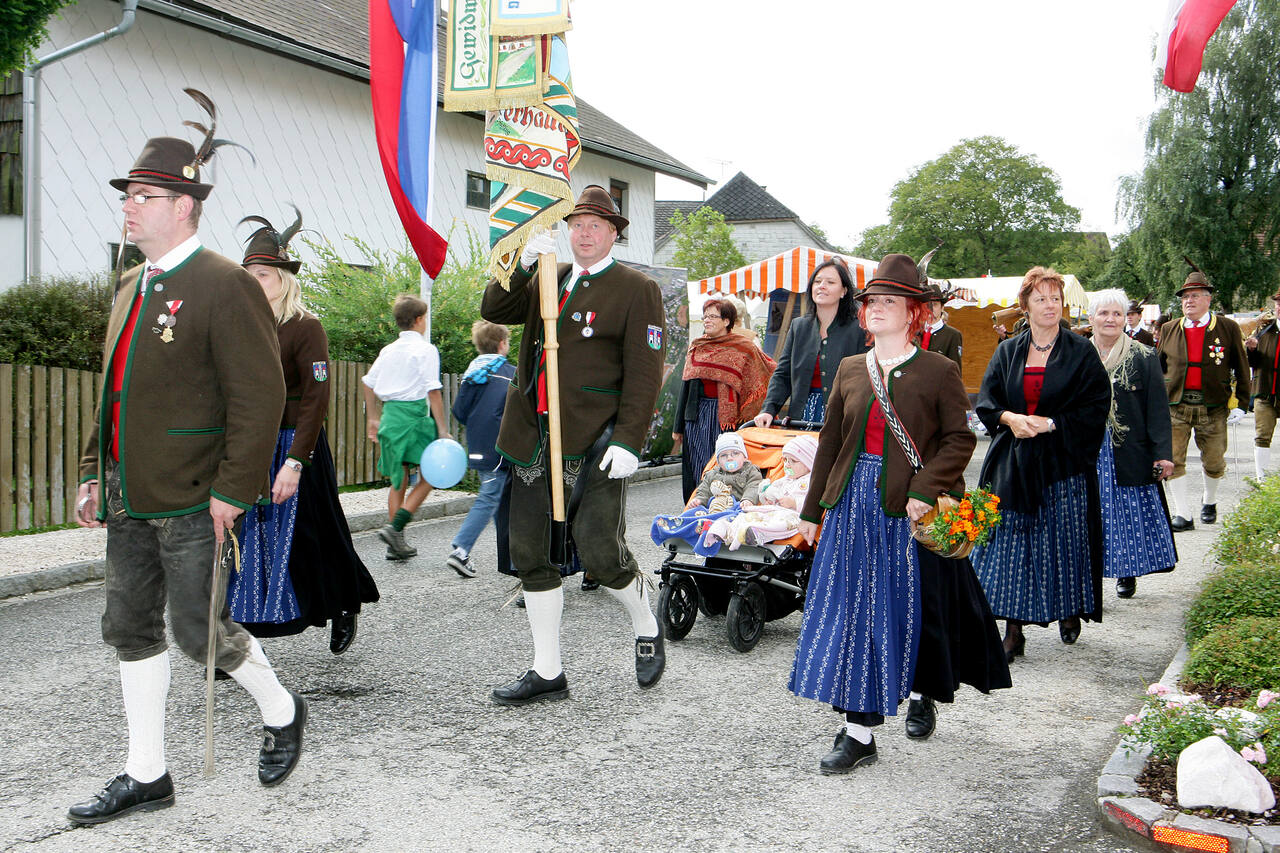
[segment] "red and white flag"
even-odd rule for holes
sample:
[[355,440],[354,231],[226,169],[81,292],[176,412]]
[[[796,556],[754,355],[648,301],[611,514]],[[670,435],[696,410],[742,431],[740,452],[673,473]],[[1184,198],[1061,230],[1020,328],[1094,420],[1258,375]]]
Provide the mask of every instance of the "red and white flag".
[[1235,3],[1235,0],[1170,0],[1170,5],[1157,49],[1156,66],[1164,69],[1163,83],[1170,88],[1182,92],[1192,92],[1201,70],[1204,51],[1208,41]]

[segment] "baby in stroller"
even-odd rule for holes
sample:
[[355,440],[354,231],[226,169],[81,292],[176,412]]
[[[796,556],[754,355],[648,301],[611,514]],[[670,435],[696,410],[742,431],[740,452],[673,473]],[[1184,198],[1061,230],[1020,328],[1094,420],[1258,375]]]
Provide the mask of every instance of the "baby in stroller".
[[674,537],[682,538],[692,546],[697,553],[713,554],[719,550],[719,543],[706,543],[704,535],[711,521],[726,515],[736,514],[741,501],[752,502],[759,500],[759,488],[763,480],[760,470],[747,459],[745,444],[740,436],[732,432],[720,434],[716,441],[714,465],[705,472],[686,509],[680,515],[660,515],[655,517],[651,530],[651,537],[658,545]]
[[761,482],[759,503],[743,500],[740,512],[719,517],[709,525],[704,535],[707,545],[722,541],[731,550],[736,550],[743,544],[758,545],[789,538],[798,531],[799,513],[808,491],[811,469],[818,446],[815,437],[804,435],[791,439],[782,449],[783,475],[774,481]]

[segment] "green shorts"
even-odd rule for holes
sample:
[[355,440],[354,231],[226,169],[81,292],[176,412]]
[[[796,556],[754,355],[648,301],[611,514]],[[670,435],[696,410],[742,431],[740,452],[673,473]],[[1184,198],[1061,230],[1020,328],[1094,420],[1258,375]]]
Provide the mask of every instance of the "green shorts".
[[379,452],[377,462],[377,470],[391,480],[392,488],[399,490],[404,484],[404,465],[418,466],[424,449],[437,438],[437,427],[428,410],[427,401],[423,399],[414,401],[387,401],[383,403],[378,433]]

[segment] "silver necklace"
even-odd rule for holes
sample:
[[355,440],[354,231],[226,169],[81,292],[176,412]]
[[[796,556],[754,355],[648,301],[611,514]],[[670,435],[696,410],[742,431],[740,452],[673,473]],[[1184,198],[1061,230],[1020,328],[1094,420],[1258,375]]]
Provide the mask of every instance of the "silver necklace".
[[1054,337],[1046,346],[1041,346],[1035,343],[1034,339],[1031,340],[1031,344],[1036,351],[1044,353],[1048,352],[1052,349],[1056,342],[1058,336],[1056,333]]
[[876,360],[882,369],[886,370],[908,360],[915,352],[916,348],[912,346],[902,355],[889,359],[882,359],[876,355]]

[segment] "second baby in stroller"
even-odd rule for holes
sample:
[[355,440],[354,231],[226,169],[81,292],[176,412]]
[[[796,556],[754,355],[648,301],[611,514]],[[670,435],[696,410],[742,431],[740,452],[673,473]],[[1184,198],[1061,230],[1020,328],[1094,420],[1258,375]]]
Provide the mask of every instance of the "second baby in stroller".
[[725,516],[712,521],[705,534],[708,543],[722,542],[732,551],[744,545],[759,545],[789,538],[798,532],[799,512],[807,494],[811,469],[818,446],[815,438],[806,435],[794,438],[782,448],[784,475],[774,481],[764,480],[760,486],[758,502],[743,501],[737,515]]

